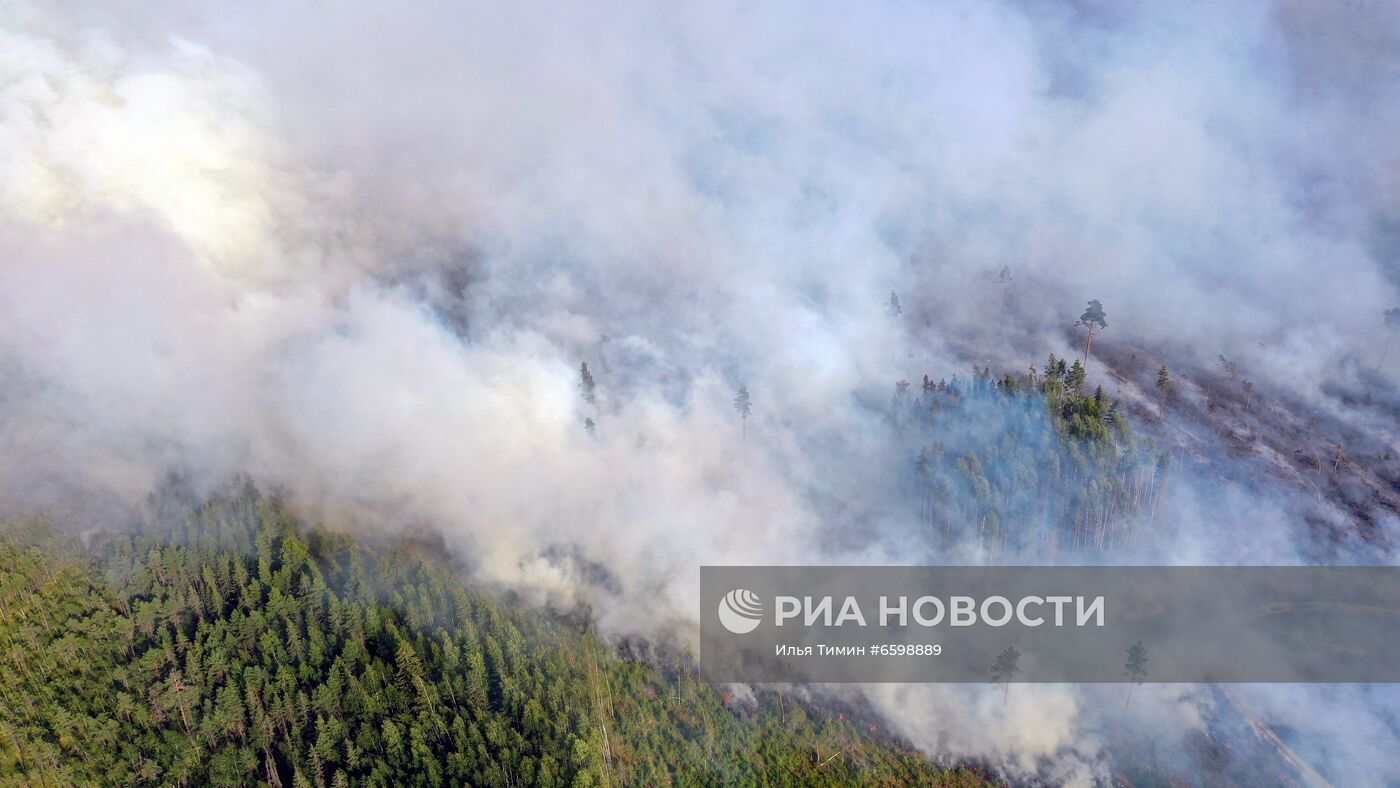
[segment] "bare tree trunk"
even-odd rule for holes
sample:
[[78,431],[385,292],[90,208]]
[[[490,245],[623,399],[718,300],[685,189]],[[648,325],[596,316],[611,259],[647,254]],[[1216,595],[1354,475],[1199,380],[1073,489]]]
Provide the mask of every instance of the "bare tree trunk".
[[1003,299],[1001,319],[999,323],[999,327],[998,336],[1004,336],[1006,323],[1008,318],[1009,294],[1009,285],[1003,282]]
[[15,747],[18,768],[22,771],[25,769],[24,764],[23,751],[17,736],[12,729],[9,733]]
[[269,785],[275,788],[281,788],[282,784],[275,765],[275,762],[269,750],[264,747],[264,767]]
[[818,770],[822,769],[828,763],[851,748],[855,742],[851,742],[821,762],[816,768]]
[[604,707],[598,685],[597,655],[590,644],[590,677],[594,698],[594,707],[598,714],[602,737],[604,762],[602,778],[605,786],[612,785],[612,754],[605,717],[610,717],[611,708]]
[[1087,326],[1087,332],[1086,347],[1084,359],[1084,365],[1087,371],[1087,360],[1089,358],[1092,340],[1092,324]]

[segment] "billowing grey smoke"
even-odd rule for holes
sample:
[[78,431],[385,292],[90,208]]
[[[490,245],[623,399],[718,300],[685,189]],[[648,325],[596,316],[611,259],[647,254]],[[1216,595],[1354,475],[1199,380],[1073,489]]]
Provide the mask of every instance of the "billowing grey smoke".
[[[1380,313],[1399,300],[1400,142],[1400,21],[1384,9],[1236,2],[1204,7],[1073,3],[707,4],[692,9],[512,4],[253,4],[235,14],[210,7],[4,4],[0,20],[0,488],[10,509],[43,508],[80,519],[89,508],[137,501],[172,469],[209,488],[240,472],[286,489],[301,506],[365,528],[436,527],[479,576],[563,605],[585,596],[612,632],[690,636],[698,564],[982,560],[973,547],[933,548],[897,492],[905,458],[890,456],[887,405],[894,380],[961,373],[969,361],[1017,369],[1071,349],[1066,329],[1090,297],[1110,312],[1104,340],[1206,367],[1220,353],[1340,419],[1355,418],[1322,393],[1328,380],[1356,381],[1380,354]],[[1028,687],[1004,707],[977,688],[883,688],[870,693],[904,731],[936,755],[989,758],[1013,774],[1087,780],[1103,776],[1102,721],[1117,705],[1086,690]],[[1300,495],[1182,471],[1171,517],[1133,559],[1192,563],[1291,562],[1303,555]],[[1321,736],[1330,775],[1400,777],[1396,754]],[[1200,698],[1169,688],[1146,694],[1135,713],[1162,730],[1191,731]],[[1394,705],[1362,695],[1328,698],[1330,713],[1355,712],[1357,729],[1393,732]],[[1090,375],[1113,395],[1151,412],[1151,392],[1096,363]],[[731,400],[741,384],[754,396],[746,443]],[[576,386],[582,361],[597,377],[596,404],[584,403]],[[602,566],[613,582],[588,583],[589,566]],[[884,307],[893,289],[904,307],[896,319]],[[1285,720],[1298,706],[1258,703]],[[1394,422],[1366,423],[1393,443]],[[1015,273],[1008,293],[996,281],[1003,265]]]

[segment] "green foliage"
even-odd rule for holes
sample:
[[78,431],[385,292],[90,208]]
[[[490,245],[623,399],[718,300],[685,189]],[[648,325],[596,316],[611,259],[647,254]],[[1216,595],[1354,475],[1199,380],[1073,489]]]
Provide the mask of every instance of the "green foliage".
[[1166,455],[1158,455],[1151,441],[1134,438],[1116,402],[1110,401],[1100,388],[1086,394],[1083,366],[1051,355],[1043,372],[994,378],[988,369],[974,370],[971,379],[926,385],[922,397],[909,404],[917,417],[901,416],[898,420],[918,447],[917,484],[922,514],[936,534],[948,542],[972,540],[993,553],[1046,549],[1101,550],[1131,539],[1135,523],[1151,510],[1166,480]]
[[1106,315],[1104,310],[1100,301],[1096,300],[1090,300],[1085,311],[1080,318],[1078,324],[1086,326],[1091,330],[1095,328],[1103,329],[1106,328]]
[[0,557],[0,784],[419,785],[554,786],[862,783],[975,785],[984,782],[976,772],[942,770],[867,727],[766,692],[743,704],[722,695],[696,675],[683,655],[626,660],[581,624],[471,592],[424,549],[363,549],[346,537],[298,525],[277,502],[250,489],[146,529],[81,551],[50,536],[42,549],[9,527]]

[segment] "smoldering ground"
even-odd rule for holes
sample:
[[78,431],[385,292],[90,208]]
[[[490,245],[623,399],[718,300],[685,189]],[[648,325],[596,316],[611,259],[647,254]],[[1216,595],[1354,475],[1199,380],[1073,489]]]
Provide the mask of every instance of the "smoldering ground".
[[[1356,506],[1308,491],[1213,441],[1231,424],[1273,435],[1273,423],[1242,407],[1172,409],[1155,404],[1149,377],[1114,350],[1133,346],[1192,376],[1179,393],[1194,402],[1209,378],[1217,354],[1235,360],[1274,407],[1394,446],[1393,410],[1350,407],[1338,389],[1393,402],[1397,366],[1369,374],[1384,341],[1381,313],[1396,302],[1400,79],[1400,22],[1382,9],[1283,2],[1140,8],[1115,4],[972,3],[673,8],[429,5],[251,6],[237,14],[183,7],[6,4],[0,37],[0,487],[11,510],[43,508],[79,519],[137,502],[172,469],[211,490],[238,472],[286,489],[298,504],[348,526],[391,530],[409,521],[437,528],[477,575],[564,605],[585,598],[617,634],[690,632],[698,564],[985,560],[973,544],[933,545],[899,487],[914,459],[892,449],[888,404],[894,380],[963,373],[969,362],[1016,370],[1080,344],[1069,326],[1090,297],[1109,309],[1104,352],[1089,372],[1179,459],[1168,510],[1133,559],[1202,563],[1314,560],[1316,521],[1355,532]],[[1102,729],[1117,710],[1087,690],[1026,687],[1014,706],[984,702],[982,688],[908,688],[871,694],[898,727],[938,756],[994,758],[1010,775],[1092,779],[1105,773]],[[1394,736],[1394,704],[1358,689],[1324,701],[1353,716],[1313,740],[1334,779],[1400,776],[1393,752],[1356,743]],[[1133,714],[1160,731],[1191,731],[1199,697],[1164,689]],[[1325,555],[1388,561],[1393,514],[1357,496],[1376,528]],[[739,384],[754,392],[747,437],[730,403]],[[1259,703],[1283,723],[1304,719],[1312,705]],[[583,361],[599,382],[592,405],[576,389]],[[591,585],[582,565],[604,566],[616,583]],[[885,310],[891,290],[902,298],[898,319]]]

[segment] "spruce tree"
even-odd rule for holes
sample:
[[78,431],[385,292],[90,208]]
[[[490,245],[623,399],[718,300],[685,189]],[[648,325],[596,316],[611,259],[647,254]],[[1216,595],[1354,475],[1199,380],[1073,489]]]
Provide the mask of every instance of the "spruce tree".
[[1139,639],[1127,650],[1127,659],[1125,665],[1125,674],[1130,680],[1127,697],[1125,701],[1125,711],[1130,700],[1133,686],[1141,684],[1147,675],[1146,667],[1149,661],[1145,645]]
[[889,297],[886,308],[887,314],[891,317],[897,317],[902,315],[903,310],[896,291],[891,291]]
[[578,386],[584,401],[589,405],[596,405],[596,393],[595,395],[596,384],[593,376],[588,367],[587,362],[582,362],[580,368],[580,380]]
[[741,385],[738,389],[733,404],[734,408],[741,415],[742,433],[744,442],[746,445],[746,422],[751,413],[751,400],[749,392],[746,385]]

